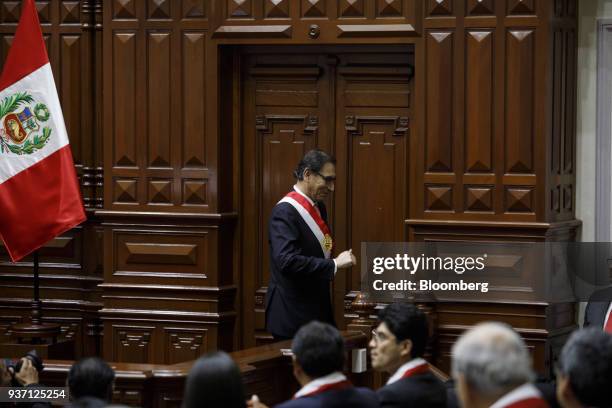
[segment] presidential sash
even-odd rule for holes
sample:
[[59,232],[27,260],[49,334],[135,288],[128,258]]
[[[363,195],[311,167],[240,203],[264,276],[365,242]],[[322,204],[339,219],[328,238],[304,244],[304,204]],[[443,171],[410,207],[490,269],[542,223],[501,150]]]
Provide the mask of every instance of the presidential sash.
[[329,228],[313,205],[306,198],[296,191],[291,191],[284,198],[279,201],[279,204],[284,202],[288,203],[294,207],[308,226],[320,244],[325,258],[328,259],[331,257],[331,253],[333,246],[333,242]]

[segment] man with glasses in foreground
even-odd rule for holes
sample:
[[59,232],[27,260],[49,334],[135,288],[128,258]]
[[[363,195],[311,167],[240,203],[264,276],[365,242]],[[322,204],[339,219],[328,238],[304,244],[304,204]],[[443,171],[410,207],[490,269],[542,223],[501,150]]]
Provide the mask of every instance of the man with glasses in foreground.
[[428,325],[426,315],[412,304],[404,303],[394,303],[381,310],[378,317],[379,324],[372,334],[372,339],[369,344],[371,356],[372,366],[375,370],[386,372],[392,375],[384,386],[377,391],[381,407],[397,407],[442,408],[446,407],[446,390],[444,384],[430,371],[428,363],[422,358],[428,339]]
[[327,211],[322,201],[333,191],[336,177],[334,159],[322,150],[310,150],[303,158],[294,172],[297,182],[292,191],[279,201],[272,211],[269,224],[270,266],[270,279],[266,295],[266,327],[276,341],[291,339],[301,326],[313,320],[317,320],[335,325],[330,294],[330,283],[334,278],[337,270],[347,268],[356,264],[356,259],[351,250],[342,251],[334,260],[331,256],[334,245],[327,219]]

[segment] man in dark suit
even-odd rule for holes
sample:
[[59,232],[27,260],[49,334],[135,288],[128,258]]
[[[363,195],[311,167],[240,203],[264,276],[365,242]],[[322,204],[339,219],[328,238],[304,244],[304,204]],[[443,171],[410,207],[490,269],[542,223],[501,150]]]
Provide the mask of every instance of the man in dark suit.
[[424,353],[428,338],[428,325],[426,315],[412,304],[404,303],[396,303],[388,306],[378,314],[379,324],[373,332],[373,336],[369,345],[371,356],[372,366],[375,370],[387,372],[391,375],[385,386],[379,389],[377,393],[381,407],[428,408],[446,408],[446,391],[444,383],[431,372],[428,364],[422,357]]
[[596,327],[602,329],[608,333],[612,333],[612,286],[607,288],[599,290],[593,293],[590,298],[585,311],[584,327]]
[[300,162],[294,174],[298,181],[291,192],[286,195],[273,209],[269,223],[270,265],[270,277],[266,297],[266,327],[276,341],[290,339],[301,326],[313,320],[318,320],[334,324],[330,292],[330,284],[338,269],[347,268],[357,263],[351,250],[342,252],[335,259],[331,258],[333,242],[327,222],[327,211],[322,201],[333,191],[336,177],[334,159],[321,150],[313,150],[308,152]]
[[[338,408],[342,407],[361,408],[377,408],[379,404],[375,393],[367,388],[355,388],[341,372],[344,365],[344,341],[337,329],[328,324],[314,321],[299,329],[292,342],[293,362],[293,373],[302,388],[294,395],[293,399],[276,406],[278,408]],[[251,401],[248,405],[255,408],[265,407],[265,405]]]
[[575,331],[564,346],[558,361],[557,374],[557,396],[563,408],[602,407],[612,407],[612,401],[612,350],[612,335],[603,332],[595,327]]

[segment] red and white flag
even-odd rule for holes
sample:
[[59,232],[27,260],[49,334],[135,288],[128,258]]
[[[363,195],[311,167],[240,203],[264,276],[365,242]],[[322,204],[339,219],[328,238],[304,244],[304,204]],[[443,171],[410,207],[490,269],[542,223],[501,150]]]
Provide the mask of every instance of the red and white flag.
[[11,258],[15,262],[37,249],[53,238],[74,227],[86,219],[61,108],[39,22],[34,0],[23,0],[20,21],[0,78],[0,233]]

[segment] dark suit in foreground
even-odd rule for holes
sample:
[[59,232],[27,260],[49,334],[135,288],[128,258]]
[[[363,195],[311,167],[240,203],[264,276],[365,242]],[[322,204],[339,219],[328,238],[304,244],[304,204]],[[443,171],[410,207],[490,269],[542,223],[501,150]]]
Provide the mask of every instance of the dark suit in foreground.
[[603,327],[612,298],[612,287],[599,290],[593,293],[589,299],[585,312],[584,327],[592,326],[599,328],[603,328]]
[[[292,338],[301,326],[313,320],[317,320],[335,325],[333,316],[330,292],[330,283],[334,276],[335,265],[333,260],[325,258],[320,244],[304,220],[291,204],[283,202],[273,208],[269,224],[270,264],[271,274],[266,296],[266,328],[272,334],[278,337]],[[324,204],[318,204],[322,219],[327,222],[326,210]]]
[[276,406],[276,408],[339,408],[343,407],[360,408],[377,408],[379,405],[376,393],[366,388],[356,387],[351,387],[339,390],[330,390],[315,395],[302,397],[290,400]]
[[446,388],[443,382],[430,372],[419,374],[404,378],[380,388],[377,392],[378,397],[381,407],[414,408],[446,408]]

